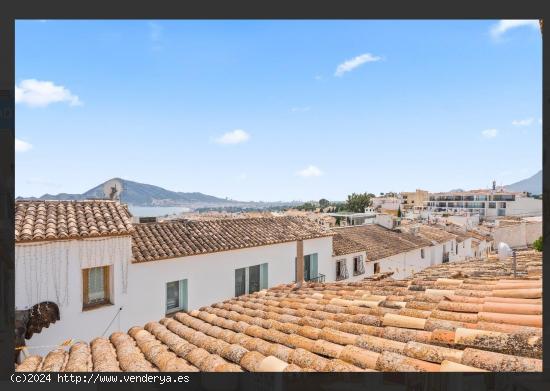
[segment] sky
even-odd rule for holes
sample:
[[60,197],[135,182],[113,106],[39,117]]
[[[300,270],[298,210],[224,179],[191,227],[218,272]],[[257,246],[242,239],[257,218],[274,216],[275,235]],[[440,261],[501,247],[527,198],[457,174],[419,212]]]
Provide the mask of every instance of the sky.
[[39,196],[45,193],[82,193],[115,176],[176,191],[199,192],[243,201],[341,200],[353,192],[413,191],[418,188],[433,191],[488,188],[494,179],[501,186],[529,177],[542,168],[542,40],[537,20],[432,20],[219,21],[197,20],[130,20],[122,21],[18,20],[16,24],[16,196]]

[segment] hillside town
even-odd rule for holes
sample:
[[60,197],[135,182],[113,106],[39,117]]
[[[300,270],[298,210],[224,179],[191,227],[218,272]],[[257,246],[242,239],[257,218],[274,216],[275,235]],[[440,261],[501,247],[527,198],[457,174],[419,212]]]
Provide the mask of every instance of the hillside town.
[[303,208],[247,213],[191,213],[175,218],[135,217],[113,191],[101,199],[16,201],[15,217],[16,259],[16,366],[19,371],[453,371],[542,371],[542,200],[494,187],[492,189],[432,194],[424,191],[376,196],[367,193],[350,195],[346,204],[333,206],[326,199]]

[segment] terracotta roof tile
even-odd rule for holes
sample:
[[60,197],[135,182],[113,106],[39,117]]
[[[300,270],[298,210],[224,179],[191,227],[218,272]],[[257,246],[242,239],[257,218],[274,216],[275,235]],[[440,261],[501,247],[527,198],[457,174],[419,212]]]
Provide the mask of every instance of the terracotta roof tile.
[[[130,329],[127,333],[113,333],[109,340],[100,338],[93,341],[90,348],[80,342],[67,352],[60,347],[43,358],[31,356],[17,367],[17,371],[66,370],[121,370],[228,371],[510,371],[542,371],[542,279],[538,277],[512,279],[510,268],[506,273],[500,267],[503,262],[493,256],[481,264],[476,261],[466,261],[449,268],[449,264],[438,265],[405,280],[367,278],[362,281],[342,283],[305,283],[299,290],[292,284],[282,285],[248,295],[237,297],[196,310]],[[495,296],[505,285],[511,291],[522,292],[525,286],[539,286],[526,299],[519,294],[509,303],[510,298]],[[452,276],[460,265],[466,272],[475,269],[480,272],[480,277],[462,275],[453,282]],[[531,251],[519,251],[518,258],[525,264],[538,255]],[[463,291],[480,292],[479,296],[464,296]],[[384,307],[389,301],[401,304],[395,308]],[[477,290],[459,289],[465,286],[476,286]]]
[[273,217],[265,218],[223,219],[216,220],[194,221],[181,220],[160,223],[142,224],[135,225],[135,231],[132,236],[132,250],[135,262],[144,262],[245,248],[329,236],[333,234],[310,220],[298,217]]
[[334,234],[333,243],[333,252],[336,256],[365,251],[368,260],[376,260],[384,258],[400,253],[431,245],[432,243],[424,238],[408,233],[390,230],[375,224],[365,225],[333,229]]
[[130,214],[125,206],[115,201],[101,200],[91,200],[87,201],[16,201],[15,208],[15,242],[39,241],[95,237],[117,235],[129,235],[133,230]]

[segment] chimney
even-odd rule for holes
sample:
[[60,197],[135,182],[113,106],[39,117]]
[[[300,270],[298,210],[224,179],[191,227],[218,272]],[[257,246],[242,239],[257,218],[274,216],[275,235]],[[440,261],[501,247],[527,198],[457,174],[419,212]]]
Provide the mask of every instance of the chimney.
[[297,243],[296,265],[296,281],[297,287],[301,287],[303,282],[304,282],[304,259],[303,240],[298,240]]

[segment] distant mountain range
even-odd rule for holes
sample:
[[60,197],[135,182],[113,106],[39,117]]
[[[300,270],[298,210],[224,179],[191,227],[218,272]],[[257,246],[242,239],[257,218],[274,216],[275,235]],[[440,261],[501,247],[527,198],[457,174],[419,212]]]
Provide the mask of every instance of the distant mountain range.
[[507,190],[520,192],[523,191],[528,192],[534,195],[538,195],[542,194],[542,170],[541,170],[529,178],[514,183],[509,185],[504,186]]
[[[121,202],[138,206],[180,206],[192,208],[233,206],[234,207],[265,207],[270,206],[293,205],[297,202],[247,202],[225,199],[197,192],[178,192],[167,190],[161,187],[127,180],[119,178],[114,178],[122,183],[123,190],[120,197]],[[81,194],[60,193],[55,195],[49,194],[45,194],[40,197],[19,197],[16,199],[35,200],[78,200],[85,199],[106,198],[103,190],[103,186],[107,181]]]

